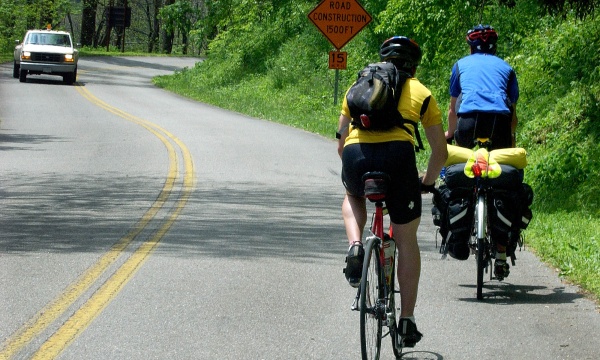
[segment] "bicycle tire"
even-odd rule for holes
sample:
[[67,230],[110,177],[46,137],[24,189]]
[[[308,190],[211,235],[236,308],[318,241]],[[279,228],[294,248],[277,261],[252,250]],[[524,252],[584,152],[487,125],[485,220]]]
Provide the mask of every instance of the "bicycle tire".
[[380,239],[374,238],[366,243],[362,275],[359,305],[360,311],[360,322],[361,352],[363,360],[375,360],[379,359],[381,349],[381,345],[383,321],[383,315],[385,311],[382,312],[380,300],[384,294],[384,271],[379,259],[379,249]]
[[485,239],[479,239],[478,237],[477,242],[477,299],[482,301],[483,297],[483,290],[485,262],[484,258],[485,256]]
[[486,266],[486,241],[487,233],[486,235],[487,219],[487,212],[485,207],[486,205],[484,196],[479,196],[476,209],[477,229],[476,235],[477,239],[477,252],[476,256],[477,274],[477,299],[482,301],[483,297],[484,270]]
[[397,304],[399,304],[400,297],[399,292],[399,285],[397,281],[396,271],[397,271],[398,248],[396,247],[394,259],[395,259],[392,270],[392,285],[390,289],[389,295],[390,299],[389,304],[391,310],[391,314],[393,318],[392,326],[390,326],[390,335],[392,343],[392,348],[396,359],[401,359],[402,353],[402,346],[398,347],[397,338],[397,322],[398,318],[396,314]]

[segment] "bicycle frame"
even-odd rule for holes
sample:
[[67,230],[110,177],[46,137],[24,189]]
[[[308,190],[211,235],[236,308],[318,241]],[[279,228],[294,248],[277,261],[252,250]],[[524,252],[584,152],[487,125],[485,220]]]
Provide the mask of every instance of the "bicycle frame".
[[[483,176],[483,169],[476,161],[472,166],[472,171],[475,177],[474,195],[473,193],[475,206],[474,217],[473,234],[471,246],[475,251],[477,268],[477,299],[481,300],[484,297],[482,293],[484,272],[490,272],[490,281],[492,278],[492,273],[489,269],[491,265],[491,259],[494,255],[493,252],[495,247],[488,231],[488,193],[491,188],[487,185],[487,177]],[[478,146],[489,149],[490,143],[488,139],[477,139]]]
[[[375,201],[375,210],[371,220],[370,233],[371,235],[366,237],[365,243],[376,241],[378,242],[378,258],[382,268],[385,260],[385,255],[383,245],[383,241],[386,237],[384,226],[384,216],[387,215],[387,209],[383,205],[383,200]],[[360,286],[357,291],[357,294],[351,308],[353,310],[359,310],[358,306],[358,302],[360,295]],[[387,295],[389,292],[389,284],[386,284],[385,294],[387,299]],[[393,234],[390,225],[388,237],[392,238]]]
[[[391,225],[388,233],[385,232],[384,217],[388,212],[384,206],[385,194],[389,177],[385,173],[366,173],[362,180],[370,186],[369,191],[365,190],[366,196],[371,202],[375,203],[375,210],[371,220],[370,233],[366,238],[364,245],[365,253],[361,282],[352,306],[352,310],[360,311],[361,316],[361,351],[363,359],[379,359],[382,338],[390,335],[395,356],[399,359],[403,346],[398,346],[396,334],[396,302],[395,295],[399,293],[395,284],[395,266],[396,256],[385,255],[387,251],[393,242]],[[387,327],[388,331],[384,334],[383,327]]]

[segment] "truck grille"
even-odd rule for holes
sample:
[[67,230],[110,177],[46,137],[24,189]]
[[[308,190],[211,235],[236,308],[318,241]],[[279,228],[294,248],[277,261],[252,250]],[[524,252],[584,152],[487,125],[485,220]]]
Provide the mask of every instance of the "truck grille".
[[32,53],[31,55],[32,61],[48,62],[59,63],[61,62],[63,55],[59,54],[45,53]]

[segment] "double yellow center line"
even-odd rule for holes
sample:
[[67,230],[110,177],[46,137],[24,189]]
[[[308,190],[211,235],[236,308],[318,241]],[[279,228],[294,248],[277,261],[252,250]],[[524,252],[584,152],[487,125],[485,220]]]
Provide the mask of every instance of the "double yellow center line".
[[[92,103],[120,117],[143,127],[162,141],[168,151],[169,165],[167,178],[163,187],[156,200],[135,226],[95,263],[90,267],[57,298],[40,311],[9,338],[0,349],[0,359],[9,359],[16,355],[36,337],[50,326],[70,308],[104,273],[124,252],[124,251],[148,225],[174,194],[179,178],[180,184],[179,196],[158,230],[147,240],[142,243],[136,250],[94,293],[59,329],[47,339],[33,356],[32,359],[54,359],[78,337],[115,297],[138,270],[173,224],[183,209],[192,192],[194,185],[193,161],[189,150],[178,138],[159,126],[118,109],[100,100],[83,87],[77,85],[76,90]],[[181,155],[182,179],[180,175],[180,161],[178,151]]]

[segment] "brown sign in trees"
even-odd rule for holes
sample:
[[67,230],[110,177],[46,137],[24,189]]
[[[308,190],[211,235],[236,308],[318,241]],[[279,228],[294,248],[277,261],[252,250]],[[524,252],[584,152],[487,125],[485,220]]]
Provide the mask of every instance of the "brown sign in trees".
[[372,18],[356,0],[324,0],[309,13],[308,17],[323,34],[332,44],[335,48],[339,50],[344,46],[370,22]]

